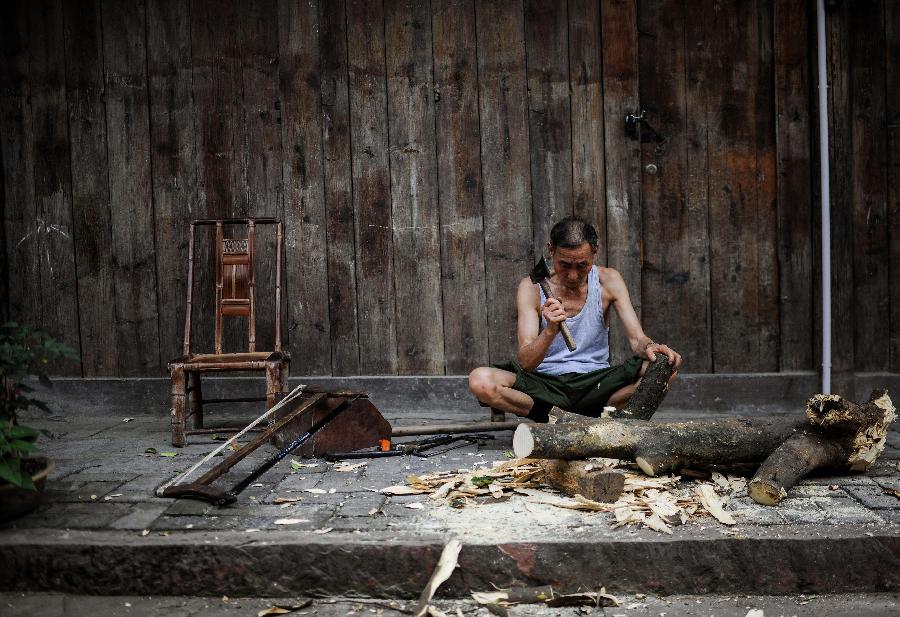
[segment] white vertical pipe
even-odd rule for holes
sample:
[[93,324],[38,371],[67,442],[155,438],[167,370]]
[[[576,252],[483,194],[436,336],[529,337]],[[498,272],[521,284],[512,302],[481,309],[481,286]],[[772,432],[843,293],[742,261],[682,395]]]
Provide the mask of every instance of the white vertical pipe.
[[830,221],[830,186],[828,115],[825,14],[824,7],[824,0],[817,0],[817,35],[820,155],[821,224],[822,302],[822,393],[827,394],[831,393],[831,359],[832,355],[831,344],[831,244]]

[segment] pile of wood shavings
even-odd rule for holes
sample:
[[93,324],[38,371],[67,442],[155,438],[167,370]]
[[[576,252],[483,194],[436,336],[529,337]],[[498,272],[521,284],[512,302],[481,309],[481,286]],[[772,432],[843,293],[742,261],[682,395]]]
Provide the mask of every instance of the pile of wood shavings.
[[529,502],[587,512],[610,512],[616,517],[612,527],[640,525],[661,533],[672,533],[671,527],[687,523],[693,517],[711,515],[723,524],[732,525],[736,522],[726,508],[731,495],[746,493],[746,478],[728,477],[712,471],[712,482],[693,482],[691,487],[681,485],[680,476],[648,477],[629,468],[626,463],[611,459],[596,459],[596,470],[615,469],[625,474],[624,492],[615,503],[603,503],[591,500],[579,495],[570,498],[548,488],[543,481],[543,469],[536,459],[515,459],[507,461],[496,462],[492,468],[475,470],[461,469],[454,472],[440,472],[406,477],[407,486],[388,487],[381,492],[388,494],[429,494],[431,500],[442,501],[453,508],[462,508],[472,504],[476,498],[489,496],[498,500],[516,494],[527,496]]

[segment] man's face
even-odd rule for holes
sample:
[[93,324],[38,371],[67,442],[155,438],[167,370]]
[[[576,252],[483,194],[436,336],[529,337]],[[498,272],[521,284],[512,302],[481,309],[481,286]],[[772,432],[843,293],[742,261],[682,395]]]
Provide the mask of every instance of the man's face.
[[595,253],[587,242],[575,248],[558,247],[548,246],[555,275],[559,283],[570,289],[576,289],[585,283],[589,272],[593,264]]

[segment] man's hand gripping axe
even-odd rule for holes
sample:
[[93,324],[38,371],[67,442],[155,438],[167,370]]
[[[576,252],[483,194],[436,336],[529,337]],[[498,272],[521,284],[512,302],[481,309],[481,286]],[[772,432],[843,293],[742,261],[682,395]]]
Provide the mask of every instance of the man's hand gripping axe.
[[[532,282],[539,285],[547,299],[553,298],[547,279],[551,274],[549,264],[546,257],[542,256],[530,273],[530,278]],[[575,351],[577,347],[569,329],[565,321],[560,324],[560,329],[566,345],[570,351]]]

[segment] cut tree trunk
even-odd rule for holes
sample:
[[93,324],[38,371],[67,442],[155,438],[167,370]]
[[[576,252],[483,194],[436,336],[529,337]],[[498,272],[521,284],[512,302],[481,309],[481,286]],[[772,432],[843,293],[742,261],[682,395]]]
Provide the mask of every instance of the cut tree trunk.
[[544,480],[551,486],[570,496],[578,494],[595,501],[610,503],[615,502],[623,492],[625,476],[621,472],[602,468],[602,466],[588,461],[569,461],[557,459],[542,461],[542,466],[544,470]]
[[817,395],[808,400],[806,413],[809,425],[783,442],[760,466],[748,487],[749,496],[760,504],[774,505],[780,502],[794,485],[808,473],[818,468],[832,468],[855,471],[863,471],[876,460],[884,448],[888,427],[896,416],[893,404],[885,391],[874,391],[866,404],[856,404],[835,395]]
[[763,460],[788,438],[807,424],[806,419],[781,416],[769,416],[756,418],[737,418],[665,423],[625,419],[599,419],[584,423],[548,424],[521,424],[513,436],[513,446],[516,456],[521,457],[575,460],[600,457],[634,460],[648,476],[665,473],[677,468],[716,464],[755,462]]
[[641,420],[649,420],[654,414],[667,394],[668,388],[668,383],[674,369],[674,365],[669,365],[667,355],[660,353],[655,353],[656,361],[649,364],[645,373],[633,394],[622,408],[611,412],[605,417],[614,418],[623,418]]

